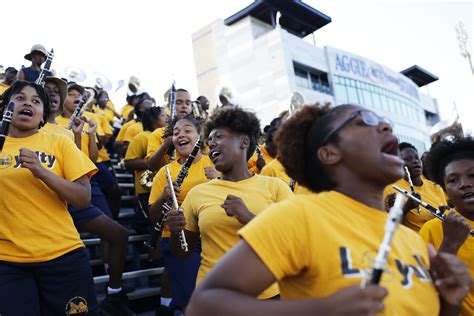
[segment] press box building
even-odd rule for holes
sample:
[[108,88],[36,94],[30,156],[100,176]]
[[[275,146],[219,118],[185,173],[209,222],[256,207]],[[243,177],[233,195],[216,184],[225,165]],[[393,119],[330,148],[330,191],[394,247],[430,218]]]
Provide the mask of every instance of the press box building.
[[419,88],[439,79],[417,65],[398,72],[376,62],[343,50],[332,47],[318,47],[302,39],[332,21],[329,17],[301,1],[295,0],[257,0],[252,4],[224,20],[218,20],[195,32],[192,37],[199,93],[208,96],[212,105],[217,103],[217,91],[224,85],[230,87],[242,106],[254,109],[264,125],[283,111],[289,109],[291,96],[296,90],[303,95],[306,103],[329,102],[335,105],[351,103],[365,106],[384,116],[391,118],[395,123],[395,133],[400,141],[406,141],[415,145],[419,150],[423,151],[430,147],[430,129],[440,119],[436,100],[421,92]]

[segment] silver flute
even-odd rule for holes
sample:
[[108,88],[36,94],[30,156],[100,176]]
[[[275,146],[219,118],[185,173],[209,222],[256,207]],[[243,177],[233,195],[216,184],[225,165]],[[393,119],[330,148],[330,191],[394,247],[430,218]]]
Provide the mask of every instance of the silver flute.
[[391,249],[391,244],[396,231],[401,221],[403,216],[403,212],[402,208],[406,200],[402,194],[397,194],[395,200],[394,204],[390,210],[385,225],[385,230],[383,240],[379,247],[373,266],[370,270],[370,273],[362,280],[361,287],[364,288],[368,284],[374,285],[379,284]]
[[[175,193],[173,184],[171,176],[168,165],[166,165],[165,168],[166,173],[171,192],[171,196],[173,201],[173,207],[178,211],[179,211],[179,207]],[[181,230],[178,234],[178,236],[182,250],[185,252],[188,252],[188,245],[186,239],[185,234],[183,230]]]

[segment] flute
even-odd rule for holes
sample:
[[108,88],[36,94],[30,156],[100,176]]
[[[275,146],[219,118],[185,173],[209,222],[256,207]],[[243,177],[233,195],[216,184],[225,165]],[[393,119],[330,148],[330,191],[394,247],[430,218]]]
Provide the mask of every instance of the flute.
[[6,138],[7,135],[8,137],[8,132],[12,118],[12,116],[14,109],[15,104],[14,102],[10,102],[7,106],[7,107],[3,115],[0,127],[0,152],[2,151]]
[[[404,167],[405,171],[406,175],[407,175],[408,181],[410,185],[410,187],[411,193],[415,193],[414,186],[413,182],[411,178],[411,175],[407,166]],[[421,211],[419,205],[417,208],[417,213],[420,214],[421,214]]]
[[[164,223],[167,213],[172,207],[172,201],[167,200],[162,207],[162,211],[158,219],[148,240],[144,243],[146,247],[152,249],[156,247],[157,240],[161,235],[162,231],[164,227]],[[194,159],[201,147],[202,143],[199,136],[190,154],[185,162],[181,168],[176,180],[178,186],[181,186],[188,173],[189,169],[193,163]]]
[[44,68],[42,68],[40,73],[39,76],[35,82],[35,83],[40,85],[44,87],[45,81],[44,83],[44,79],[46,75],[46,71],[50,72],[50,69],[53,57],[54,57],[54,51],[52,48],[51,50],[47,55],[47,59],[46,59]]
[[[168,165],[165,168],[166,173],[171,192],[172,202],[173,200],[173,206],[175,210],[179,210],[179,207],[175,193],[173,184],[171,176]],[[188,246],[183,229],[178,234],[179,239],[181,247],[183,251],[188,252]]]
[[385,225],[385,230],[383,240],[379,248],[373,265],[368,276],[362,280],[361,287],[364,288],[367,283],[374,285],[379,284],[388,258],[389,253],[391,249],[391,243],[393,239],[395,233],[401,221],[403,216],[403,212],[402,208],[405,201],[405,199],[402,194],[397,194],[395,200],[393,207],[390,209]]
[[[402,194],[418,203],[430,213],[434,216],[442,221],[443,221],[447,218],[446,217],[443,212],[422,200],[418,198],[409,192],[395,185],[392,185],[393,188]],[[474,236],[474,230],[471,230],[470,233],[471,236]]]

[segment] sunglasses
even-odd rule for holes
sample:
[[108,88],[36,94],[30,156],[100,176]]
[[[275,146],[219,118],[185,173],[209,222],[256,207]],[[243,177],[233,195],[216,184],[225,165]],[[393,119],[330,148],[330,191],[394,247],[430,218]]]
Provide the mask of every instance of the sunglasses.
[[359,110],[354,112],[339,126],[326,135],[322,143],[323,145],[327,143],[331,137],[351,123],[355,119],[358,117],[361,117],[363,125],[368,126],[378,126],[382,122],[387,123],[393,130],[393,123],[390,119],[386,117],[382,117],[371,111],[367,110]]

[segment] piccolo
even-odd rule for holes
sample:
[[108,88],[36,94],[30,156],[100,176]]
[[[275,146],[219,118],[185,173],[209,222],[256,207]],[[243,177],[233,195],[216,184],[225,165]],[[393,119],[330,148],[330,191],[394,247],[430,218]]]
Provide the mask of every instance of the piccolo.
[[383,241],[379,247],[373,266],[370,270],[369,275],[365,278],[363,278],[361,286],[363,289],[367,283],[374,285],[379,284],[391,249],[391,244],[396,231],[402,219],[403,215],[403,211],[402,209],[406,199],[404,198],[402,194],[397,194],[395,200],[394,204],[390,210],[385,224]]
[[[409,192],[395,185],[392,185],[393,188],[402,194],[409,198],[418,203],[430,213],[434,216],[442,221],[443,221],[447,218],[446,217],[443,212],[418,198]],[[474,230],[471,230],[470,233],[471,236],[474,236]]]
[[7,106],[7,107],[3,115],[0,127],[0,153],[3,149],[3,148],[6,138],[7,135],[8,137],[8,132],[12,118],[12,116],[14,109],[15,104],[14,102],[10,102]]
[[[168,165],[166,167],[165,165],[166,176],[167,174],[168,183],[170,187],[173,204],[174,209],[178,211],[179,207],[175,193],[173,184],[171,176]],[[182,229],[178,234],[179,239],[181,247],[184,252],[188,252],[188,245],[186,240],[184,231]]]
[[[413,180],[412,182],[411,175],[407,166],[404,167],[410,187],[411,193],[413,193],[415,192],[414,187]],[[417,209],[417,213],[420,214],[421,214],[421,211],[418,205]]]

